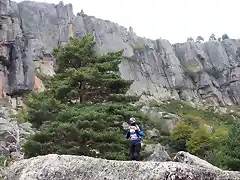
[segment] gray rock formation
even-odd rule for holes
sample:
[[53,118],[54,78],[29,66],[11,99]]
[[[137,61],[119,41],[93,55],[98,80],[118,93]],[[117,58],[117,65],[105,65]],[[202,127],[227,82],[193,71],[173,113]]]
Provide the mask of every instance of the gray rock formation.
[[149,116],[151,123],[154,123],[156,128],[159,128],[157,129],[148,130],[148,133],[147,133],[150,139],[159,138],[160,133],[159,130],[162,132],[165,132],[165,134],[168,134],[172,132],[175,127],[177,123],[177,122],[181,121],[179,116],[175,114],[170,113],[165,111],[160,111],[160,109],[156,107],[153,107],[143,106],[140,111]]
[[193,155],[187,152],[181,151],[180,152],[179,151],[175,157],[174,157],[173,161],[178,162],[184,163],[190,165],[203,167],[207,168],[211,168],[216,170],[220,170],[220,169],[216,167],[204,160],[200,159],[200,158]]
[[[133,32],[132,28],[128,29],[115,23],[110,22],[86,15],[83,11],[76,16],[73,13],[71,4],[64,5],[61,1],[58,5],[28,1],[17,3],[7,0],[0,0],[0,40],[2,43],[0,52],[2,84],[4,91],[10,94],[17,94],[34,89],[34,71],[37,69],[46,74],[52,75],[54,64],[51,55],[52,49],[59,44],[65,44],[68,40],[69,36],[75,35],[82,38],[87,32],[94,35],[98,45],[98,51],[102,53],[124,49],[124,58],[120,66],[120,70],[123,78],[135,80],[129,92],[141,94],[145,91],[145,94],[152,95],[152,99],[159,100],[164,100],[172,98],[176,99],[180,99],[197,103],[225,106],[235,104],[240,104],[240,83],[239,79],[240,75],[239,59],[240,51],[240,40],[226,39],[222,41],[214,40],[204,43],[189,41],[185,43],[171,45],[168,41],[163,39],[153,40],[139,37]],[[142,95],[142,101],[150,100],[144,95]]]
[[147,162],[125,161],[106,160],[82,156],[61,155],[51,154],[45,156],[41,156],[16,162],[7,169],[7,176],[4,180],[35,180],[39,179],[58,180],[78,180],[97,179],[101,180],[106,179],[110,180],[123,179],[137,179],[144,180],[148,179],[169,180],[236,180],[240,178],[240,172],[234,172],[224,171],[207,166],[190,165],[178,162]]
[[0,106],[0,157],[8,156],[10,155],[15,159],[17,159],[23,157],[23,155],[21,152],[21,147],[24,142],[24,139],[29,135],[34,132],[32,128],[31,129],[31,124],[27,122],[19,122],[19,120],[13,116],[17,114],[17,113],[13,108]]
[[153,153],[148,157],[144,160],[146,161],[161,162],[170,161],[171,159],[167,152],[165,147],[160,144],[147,144],[145,148],[145,151],[151,153]]

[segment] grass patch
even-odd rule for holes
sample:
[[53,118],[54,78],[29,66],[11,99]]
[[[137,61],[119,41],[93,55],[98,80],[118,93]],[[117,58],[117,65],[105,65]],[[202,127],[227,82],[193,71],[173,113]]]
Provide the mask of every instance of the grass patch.
[[172,100],[167,103],[163,104],[153,105],[158,107],[160,112],[160,110],[168,112],[175,114],[176,114],[181,117],[180,118],[184,119],[184,118],[189,120],[192,119],[192,121],[195,121],[201,124],[215,125],[219,126],[220,124],[231,125],[238,117],[236,114],[232,113],[228,113],[224,114],[214,113],[214,111],[212,109],[204,110],[193,107],[187,103],[182,101],[176,100]]

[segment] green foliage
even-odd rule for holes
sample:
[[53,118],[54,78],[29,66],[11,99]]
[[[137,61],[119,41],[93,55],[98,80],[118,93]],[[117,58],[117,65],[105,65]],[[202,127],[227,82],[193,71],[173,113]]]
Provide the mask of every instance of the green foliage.
[[201,126],[199,125],[203,125],[204,121],[200,118],[196,116],[190,114],[186,114],[181,116],[184,123],[185,123],[197,128]]
[[[239,146],[238,137],[240,133],[239,131],[240,127],[238,127],[239,117],[237,114],[233,113],[219,114],[210,109],[208,110],[203,110],[192,107],[184,102],[180,101],[170,101],[169,103],[157,105],[161,110],[179,115],[181,119],[181,122],[179,122],[169,137],[169,145],[175,150],[174,152],[182,150],[187,151],[206,160],[214,165],[224,169],[239,170],[238,164],[240,159]],[[214,129],[212,132],[206,127],[210,125]]]
[[27,121],[27,111],[24,109],[22,108],[18,110],[17,114],[13,114],[8,117],[13,118],[17,120],[18,122],[23,123]]
[[187,150],[191,153],[196,155],[200,157],[203,157],[207,154],[205,154],[207,151],[211,146],[211,135],[209,131],[205,128],[204,127],[200,127],[200,128],[193,132],[190,137],[186,144],[187,148]]
[[27,120],[33,124],[33,127],[39,128],[45,121],[53,121],[57,118],[58,114],[62,109],[66,109],[67,107],[58,100],[54,98],[54,95],[49,92],[51,91],[44,91],[46,92],[36,93],[31,93],[26,103],[28,106],[28,113]]
[[240,150],[239,146],[240,142],[240,122],[235,122],[229,129],[228,135],[224,142],[224,145],[222,149],[222,153],[225,155],[221,157],[223,157],[227,168],[231,170],[239,171],[240,169],[240,155],[239,150]]
[[216,129],[214,133],[210,133],[209,129],[202,125],[198,126],[194,126],[193,124],[184,122],[179,122],[176,126],[173,131],[169,137],[169,145],[174,149],[177,151],[187,151],[201,158],[205,159],[215,165],[222,166],[220,158],[216,157],[218,156],[216,155],[221,153],[220,149],[221,149],[226,137],[227,137],[227,132],[225,128],[220,127]]
[[194,129],[193,127],[187,124],[181,122],[177,123],[177,124],[169,138],[169,144],[170,146],[178,151],[186,151],[187,149],[186,145],[187,141],[191,138],[192,132],[193,134]]
[[133,81],[124,80],[118,75],[119,70],[118,66],[122,58],[123,51],[113,52],[108,53],[104,55],[95,55],[94,48],[95,42],[93,37],[87,34],[83,39],[71,38],[69,43],[65,46],[60,46],[53,50],[55,55],[58,68],[57,69],[57,74],[51,82],[52,87],[50,87],[58,100],[66,102],[79,101],[82,103],[96,103],[106,101],[111,101],[118,100],[117,96],[126,93]]
[[164,104],[158,104],[159,108],[164,111],[176,114],[183,118],[187,115],[188,116],[192,116],[192,117],[201,119],[201,121],[203,121],[208,124],[209,123],[215,123],[216,125],[223,124],[230,125],[238,118],[235,114],[231,113],[222,114],[216,113],[211,109],[207,110],[198,109],[193,107],[185,102],[176,100],[173,100],[168,103]]
[[28,138],[24,146],[25,156],[30,157],[52,153],[82,155],[112,159],[124,160],[129,159],[128,141],[124,137],[124,133],[122,129],[122,122],[128,121],[129,117],[134,116],[137,118],[139,124],[145,127],[147,117],[139,113],[140,107],[129,104],[136,101],[140,98],[133,96],[124,96],[132,82],[121,79],[119,72],[118,65],[122,57],[122,51],[108,53],[103,55],[97,55],[94,51],[95,42],[92,36],[86,35],[83,39],[71,38],[69,43],[64,46],[60,46],[54,49],[54,55],[56,59],[57,67],[56,75],[52,77],[45,77],[45,81],[47,85],[47,90],[40,93],[31,93],[27,99],[28,113],[27,120],[33,124],[36,128],[39,128],[39,132]]
[[211,147],[205,154],[205,159],[212,164],[222,169],[228,169],[226,162],[226,154],[224,154],[223,149],[225,146],[226,139],[228,135],[226,130],[221,128],[217,128],[219,129],[211,136],[211,139],[209,143],[211,146]]

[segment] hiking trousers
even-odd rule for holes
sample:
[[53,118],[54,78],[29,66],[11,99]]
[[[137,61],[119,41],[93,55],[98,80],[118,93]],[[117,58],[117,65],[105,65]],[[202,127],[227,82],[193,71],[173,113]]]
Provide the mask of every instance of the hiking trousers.
[[133,160],[140,161],[140,157],[141,143],[140,141],[131,141],[130,144],[130,156],[131,160]]

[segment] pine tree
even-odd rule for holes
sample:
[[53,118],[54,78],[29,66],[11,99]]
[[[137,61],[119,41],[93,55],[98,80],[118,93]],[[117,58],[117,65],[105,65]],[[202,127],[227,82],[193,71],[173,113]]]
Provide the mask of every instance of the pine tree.
[[225,154],[224,161],[225,159],[225,163],[228,169],[238,171],[240,170],[240,155],[239,150],[240,150],[239,146],[240,142],[240,122],[238,121],[237,121],[233,123],[229,129],[228,133],[228,137],[226,139],[224,145],[222,149],[223,149],[223,153]]
[[146,117],[138,113],[140,107],[131,105],[130,102],[135,102],[140,97],[132,96],[124,96],[133,81],[123,80],[120,75],[118,66],[121,61],[123,51],[112,52],[102,55],[97,55],[94,50],[95,44],[94,38],[90,35],[87,35],[81,39],[71,38],[68,44],[55,48],[53,53],[56,59],[57,68],[55,77],[46,78],[46,82],[47,90],[40,93],[32,93],[28,99],[28,120],[41,130],[29,138],[24,146],[25,156],[30,157],[52,153],[63,154],[85,155],[110,159],[119,159],[124,160],[128,159],[128,141],[126,141],[121,127],[123,122],[128,120],[130,116],[135,116],[141,122],[146,121]]
[[55,88],[55,92],[57,99],[66,101],[70,102],[74,101],[78,101],[81,103],[95,103],[105,101],[113,100],[112,96],[116,97],[126,93],[133,81],[127,81],[120,78],[118,65],[121,61],[123,51],[114,52],[108,53],[104,55],[96,55],[94,51],[95,42],[93,37],[87,34],[83,39],[71,38],[69,43],[65,46],[60,46],[54,50],[54,54],[57,60],[57,65],[58,67],[57,72],[59,73],[56,78],[61,82]]

